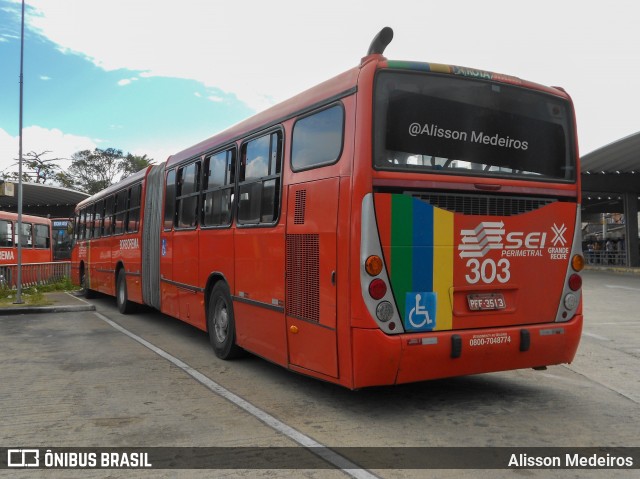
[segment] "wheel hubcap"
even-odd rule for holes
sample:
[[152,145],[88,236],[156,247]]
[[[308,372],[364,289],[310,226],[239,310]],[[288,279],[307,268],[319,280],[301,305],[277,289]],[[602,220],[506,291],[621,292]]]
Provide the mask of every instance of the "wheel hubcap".
[[227,337],[228,333],[229,318],[226,304],[223,300],[219,300],[216,304],[214,312],[214,327],[216,338],[220,343],[224,343]]

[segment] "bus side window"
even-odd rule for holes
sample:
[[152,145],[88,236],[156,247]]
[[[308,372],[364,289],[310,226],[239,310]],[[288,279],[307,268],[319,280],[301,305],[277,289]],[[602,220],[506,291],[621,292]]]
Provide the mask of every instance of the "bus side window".
[[86,224],[85,220],[86,218],[86,208],[81,209],[78,214],[77,236],[77,240],[83,240],[84,238],[84,231]]
[[0,220],[0,247],[13,247],[14,245],[12,240],[13,234],[13,223],[10,221]]
[[175,182],[176,178],[176,170],[171,170],[166,174],[165,195],[164,224],[164,230],[167,231],[172,229],[175,223],[176,199],[176,186]]
[[116,212],[115,217],[115,235],[123,234],[125,230],[125,225],[127,217],[128,203],[128,197],[127,190],[120,190],[116,195],[116,203],[115,208]]
[[344,111],[342,105],[334,105],[299,119],[295,124],[293,129],[291,162],[293,171],[298,171],[332,164],[338,161],[342,152],[344,125]]
[[203,194],[202,207],[203,213],[202,226],[225,226],[231,224],[231,207],[233,194],[235,163],[235,149],[219,152],[209,157],[205,158],[203,180]]
[[95,211],[93,229],[93,238],[99,238],[102,236],[104,215],[104,200],[99,200],[95,205]]
[[74,218],[73,225],[73,232],[72,230],[73,238],[72,237],[74,246],[75,244],[79,238],[78,233],[79,228],[80,224],[80,211],[77,211]]
[[103,226],[102,235],[105,236],[110,236],[113,234],[114,220],[114,208],[115,196],[111,195],[105,199],[105,205]]
[[278,221],[280,206],[280,180],[282,153],[282,135],[281,131],[277,131],[250,141],[242,145],[239,184],[238,224],[274,224]]
[[[24,247],[32,247],[33,245],[32,228],[33,230],[32,224],[28,223],[22,223],[21,245]],[[16,227],[16,233],[15,244],[18,245],[18,232]]]
[[34,242],[35,248],[40,248],[45,249],[50,248],[51,242],[50,233],[50,229],[48,225],[44,225],[34,224],[34,231],[35,235],[34,236],[35,240]]
[[178,169],[177,198],[176,202],[178,217],[177,228],[191,228],[197,226],[198,212],[199,186],[200,168],[200,162],[198,161]]
[[86,209],[86,220],[85,235],[85,239],[90,239],[92,238],[95,204],[91,204]]
[[129,212],[127,226],[126,231],[132,233],[138,231],[140,215],[141,191],[141,184],[133,185],[129,190]]

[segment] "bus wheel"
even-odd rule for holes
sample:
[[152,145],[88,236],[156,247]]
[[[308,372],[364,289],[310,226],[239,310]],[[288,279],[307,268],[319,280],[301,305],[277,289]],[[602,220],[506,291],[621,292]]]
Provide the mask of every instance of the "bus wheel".
[[90,299],[95,297],[95,295],[94,291],[88,288],[87,285],[87,276],[84,270],[82,270],[81,273],[80,284],[81,282],[81,293],[86,299]]
[[118,271],[116,286],[116,300],[119,311],[123,314],[127,314],[132,313],[135,309],[135,304],[128,300],[128,296],[127,289],[124,267]]
[[235,324],[232,302],[228,286],[224,282],[220,281],[212,288],[207,315],[207,327],[210,341],[216,356],[222,359],[232,359],[241,356],[243,351],[236,343]]

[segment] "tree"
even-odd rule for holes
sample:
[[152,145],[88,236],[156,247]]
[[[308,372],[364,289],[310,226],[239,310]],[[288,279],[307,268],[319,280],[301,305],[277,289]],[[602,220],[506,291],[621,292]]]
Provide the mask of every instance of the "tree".
[[152,164],[152,160],[148,159],[146,155],[140,156],[133,155],[129,153],[124,157],[122,150],[112,148],[102,149],[96,148],[92,151],[84,150],[77,152],[72,156],[69,171],[58,175],[57,180],[62,186],[79,189],[89,194],[94,194],[124,178]]
[[109,148],[102,150],[97,148],[92,151],[88,150],[83,150],[75,153],[71,158],[72,162],[68,172],[74,179],[74,183],[81,189],[89,194],[94,194],[109,186],[115,182],[118,171],[119,162],[122,158],[122,151],[117,149]]
[[[63,159],[60,158],[46,159],[42,157],[51,153],[51,151],[46,151],[39,153],[32,151],[23,155],[23,169],[22,180],[25,182],[44,184],[53,182],[57,179],[57,175],[61,172],[61,167],[55,163]],[[19,173],[15,171],[2,174],[3,179],[13,181],[19,181]],[[20,159],[16,159],[16,163],[11,167],[16,167]]]
[[125,178],[151,165],[154,160],[147,158],[146,154],[140,156],[129,153],[122,161],[119,167],[122,174],[122,178]]

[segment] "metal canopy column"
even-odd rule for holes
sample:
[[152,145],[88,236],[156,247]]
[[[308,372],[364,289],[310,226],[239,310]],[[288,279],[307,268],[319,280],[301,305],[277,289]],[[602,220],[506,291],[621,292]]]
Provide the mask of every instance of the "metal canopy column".
[[632,192],[628,192],[623,194],[623,198],[625,223],[625,237],[626,259],[626,264],[632,267],[636,267],[640,266],[640,258],[638,234],[638,195]]

